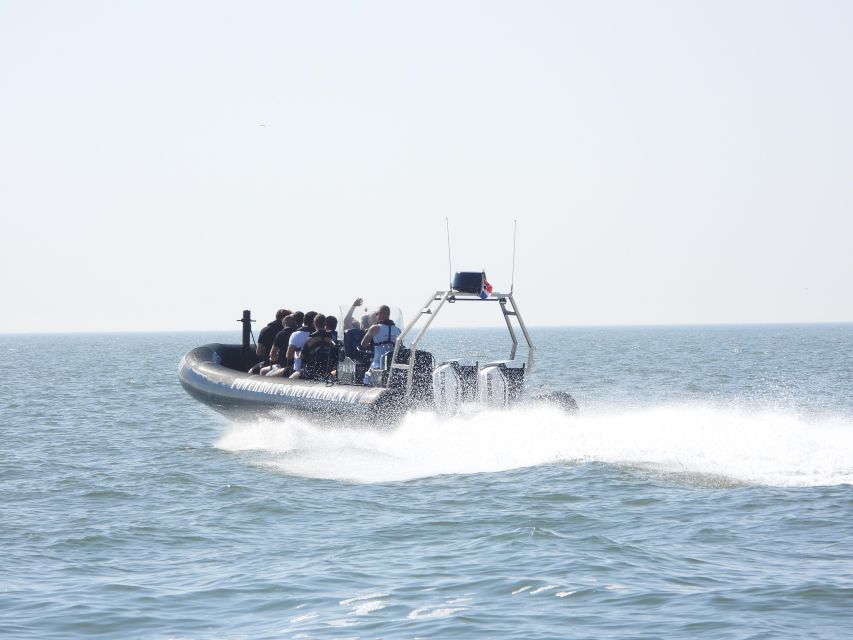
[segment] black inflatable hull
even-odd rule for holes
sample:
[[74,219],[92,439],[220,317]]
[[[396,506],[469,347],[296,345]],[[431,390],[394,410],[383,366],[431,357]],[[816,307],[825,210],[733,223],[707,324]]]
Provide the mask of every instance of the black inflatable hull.
[[251,375],[242,370],[254,364],[254,354],[247,354],[240,345],[226,345],[213,343],[195,348],[183,357],[179,366],[178,375],[183,386],[189,394],[220,412],[229,415],[253,413],[260,414],[286,410],[309,416],[317,420],[334,422],[340,420],[376,423],[386,423],[396,421],[405,411],[402,391],[398,389],[369,387]]

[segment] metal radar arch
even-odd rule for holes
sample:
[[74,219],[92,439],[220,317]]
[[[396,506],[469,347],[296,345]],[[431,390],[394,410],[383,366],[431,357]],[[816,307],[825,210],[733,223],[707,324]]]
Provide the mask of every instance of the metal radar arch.
[[[451,289],[435,291],[425,302],[420,310],[401,332],[395,343],[391,365],[392,369],[404,370],[406,380],[405,395],[411,394],[414,374],[416,349],[422,338],[446,303],[466,302],[485,303],[497,303],[505,322],[512,341],[510,360],[515,359],[518,345],[518,337],[511,318],[515,319],[528,347],[526,366],[528,373],[533,369],[535,347],[511,290],[507,293],[493,292],[486,279],[484,272],[456,272]],[[398,356],[406,339],[410,334],[414,335],[408,348],[408,357],[406,362],[398,362]],[[388,375],[389,384],[392,376]]]

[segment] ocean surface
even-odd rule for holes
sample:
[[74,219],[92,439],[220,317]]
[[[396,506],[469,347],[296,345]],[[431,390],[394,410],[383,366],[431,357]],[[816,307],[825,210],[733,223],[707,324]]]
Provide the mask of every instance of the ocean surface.
[[[853,325],[843,325],[532,329],[538,349],[534,385],[572,392],[582,411],[574,418],[546,408],[482,412],[473,407],[450,419],[415,413],[389,431],[342,423],[318,425],[287,415],[231,422],[185,394],[175,374],[183,352],[208,341],[238,342],[239,328],[221,334],[0,335],[0,638],[821,638],[853,638]],[[435,331],[427,346],[440,358],[465,354],[484,360],[508,356],[508,340],[501,330]]]

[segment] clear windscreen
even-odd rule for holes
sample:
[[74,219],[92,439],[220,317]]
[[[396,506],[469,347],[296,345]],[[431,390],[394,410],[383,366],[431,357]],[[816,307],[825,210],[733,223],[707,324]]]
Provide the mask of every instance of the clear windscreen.
[[[376,316],[379,306],[362,305],[356,308],[352,313],[352,317],[347,326],[343,326],[343,330],[354,328],[359,328],[366,329],[376,322]],[[390,318],[398,327],[403,328],[403,315],[401,309],[391,306]],[[351,307],[351,303],[339,306],[340,316],[342,326]]]

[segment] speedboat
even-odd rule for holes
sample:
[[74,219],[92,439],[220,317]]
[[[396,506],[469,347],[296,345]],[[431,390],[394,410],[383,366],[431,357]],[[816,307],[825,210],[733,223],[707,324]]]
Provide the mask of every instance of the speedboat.
[[[311,380],[264,376],[247,373],[260,360],[251,345],[251,312],[243,311],[243,344],[208,344],[195,348],[182,357],[178,370],[180,382],[188,393],[209,406],[225,414],[266,413],[282,410],[329,422],[393,423],[410,410],[432,410],[442,414],[453,414],[466,404],[474,403],[490,408],[509,407],[532,402],[550,403],[570,413],[577,413],[577,403],[568,393],[556,391],[533,393],[524,384],[533,370],[535,348],[511,289],[508,293],[493,292],[483,272],[458,272],[454,277],[451,288],[433,292],[396,339],[393,350],[383,356],[380,368],[369,370],[371,385],[362,384],[361,377],[352,374],[352,362],[343,352],[334,376],[323,380]],[[496,303],[504,320],[512,342],[509,359],[479,363],[456,359],[435,363],[432,353],[417,348],[433,321],[446,306],[457,302]],[[517,361],[518,329],[527,345],[527,359]]]

